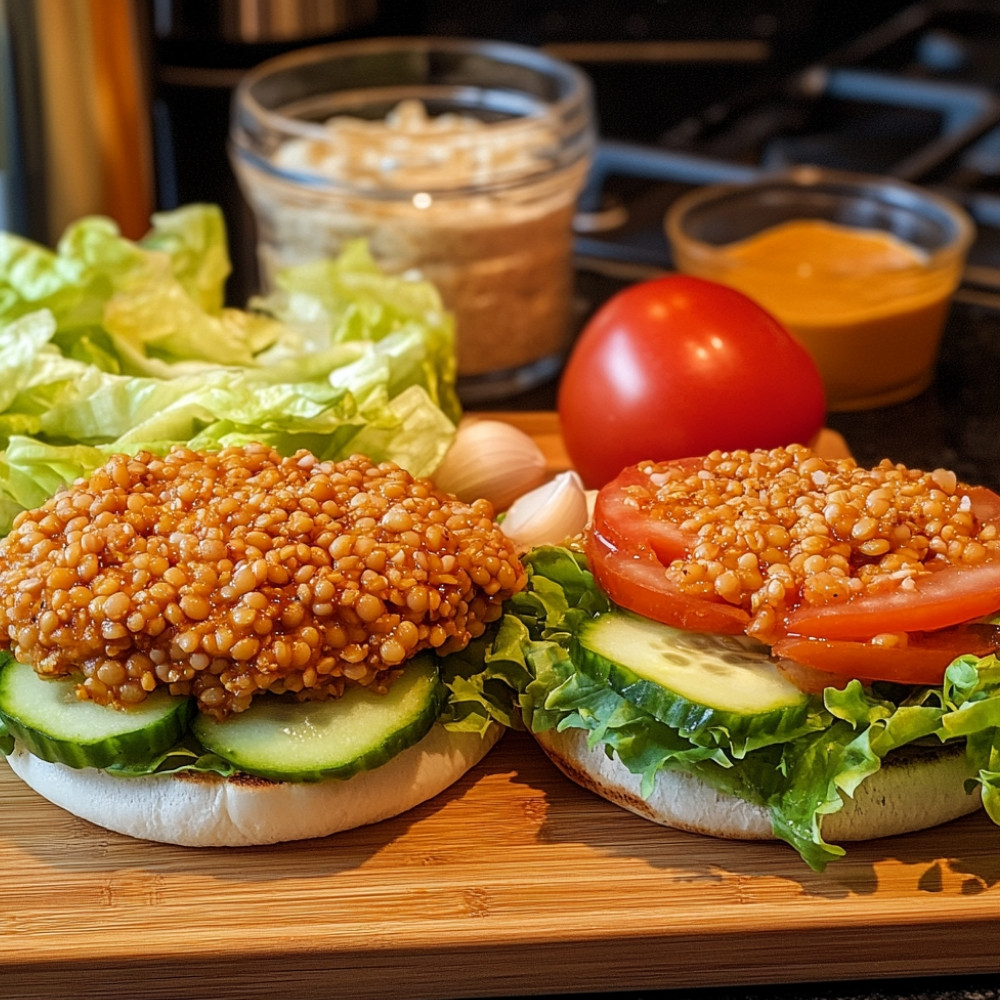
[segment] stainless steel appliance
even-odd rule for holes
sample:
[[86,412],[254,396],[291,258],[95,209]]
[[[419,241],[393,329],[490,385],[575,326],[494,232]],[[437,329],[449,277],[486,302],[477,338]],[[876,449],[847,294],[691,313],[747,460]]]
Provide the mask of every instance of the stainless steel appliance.
[[68,223],[85,214],[100,213],[113,216],[129,237],[144,233],[154,202],[150,131],[144,7],[129,0],[0,0],[0,227],[49,244],[56,241]]

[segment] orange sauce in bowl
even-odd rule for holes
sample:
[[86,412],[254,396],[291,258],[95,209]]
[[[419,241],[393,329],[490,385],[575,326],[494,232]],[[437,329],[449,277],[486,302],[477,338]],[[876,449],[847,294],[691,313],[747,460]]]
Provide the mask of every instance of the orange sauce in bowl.
[[887,232],[849,227],[821,220],[801,219],[783,223],[720,249],[711,264],[679,261],[681,269],[733,286],[751,297],[782,321],[813,355],[825,381],[829,408],[844,410],[885,405],[913,397],[930,384],[950,298],[960,278],[962,262],[957,258],[943,266],[932,262],[927,254]]

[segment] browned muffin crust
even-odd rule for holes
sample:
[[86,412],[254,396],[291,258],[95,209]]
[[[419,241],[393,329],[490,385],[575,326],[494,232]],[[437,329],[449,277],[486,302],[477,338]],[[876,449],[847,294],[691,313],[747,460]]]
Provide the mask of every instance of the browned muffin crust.
[[79,696],[115,706],[135,705],[157,686],[197,697],[200,709],[219,717],[246,709],[256,694],[294,692],[301,697],[337,697],[352,683],[383,691],[408,658],[429,646],[446,653],[463,647],[501,613],[502,602],[523,586],[525,575],[512,546],[496,525],[489,502],[463,503],[390,463],[377,464],[359,455],[340,462],[321,462],[305,451],[286,458],[259,444],[204,454],[178,447],[164,457],[114,455],[102,468],[55,495],[40,508],[20,514],[0,547],[0,632],[16,657],[45,675],[83,674]]

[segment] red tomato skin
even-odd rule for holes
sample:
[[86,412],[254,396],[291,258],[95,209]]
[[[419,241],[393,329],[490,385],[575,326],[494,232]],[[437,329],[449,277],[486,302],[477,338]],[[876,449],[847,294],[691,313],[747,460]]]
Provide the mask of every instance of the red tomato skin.
[[588,488],[600,488],[629,464],[645,460],[659,461],[702,455],[717,449],[768,448],[810,442],[824,425],[825,399],[821,378],[812,358],[775,318],[742,293],[720,284],[686,275],[673,274],[627,287],[603,305],[586,325],[571,352],[560,382],[557,404],[566,450]]
[[[640,545],[651,550],[662,564],[666,564],[685,555],[687,551],[698,539],[689,532],[685,533],[679,526],[670,521],[652,518],[641,512],[629,502],[630,487],[649,489],[649,478],[635,465],[624,469],[597,494],[592,517],[593,530],[617,548],[631,549]],[[701,463],[692,462],[690,467],[694,468]]]

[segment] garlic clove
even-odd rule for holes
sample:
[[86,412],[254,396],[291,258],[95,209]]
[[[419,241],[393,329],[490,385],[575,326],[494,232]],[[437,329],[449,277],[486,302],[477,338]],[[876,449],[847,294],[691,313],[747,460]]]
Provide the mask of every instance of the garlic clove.
[[467,503],[483,497],[490,501],[497,512],[506,510],[515,499],[544,482],[547,474],[547,458],[534,440],[523,431],[503,421],[473,418],[464,420],[460,424],[454,441],[432,477],[438,488],[454,494]]
[[567,471],[559,474],[550,481],[519,497],[510,507],[500,524],[501,530],[520,547],[526,549],[545,544],[560,544],[585,529],[590,517],[591,505],[582,480],[575,471]]

